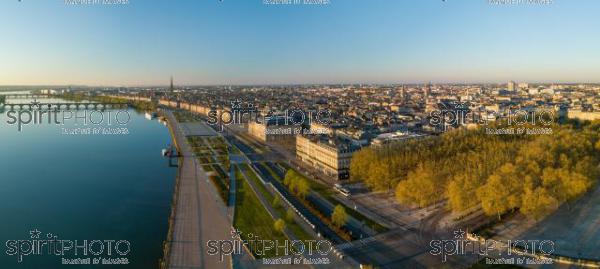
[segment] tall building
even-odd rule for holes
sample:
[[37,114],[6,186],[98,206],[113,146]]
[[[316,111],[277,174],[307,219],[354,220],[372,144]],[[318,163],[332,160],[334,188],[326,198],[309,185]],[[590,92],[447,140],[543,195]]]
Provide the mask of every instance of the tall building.
[[404,85],[401,88],[400,92],[400,96],[403,101],[405,100],[406,94],[406,89]]
[[171,76],[170,79],[170,91],[173,92],[174,90],[173,76]]
[[360,147],[353,144],[350,140],[339,137],[332,137],[324,135],[298,135],[296,138],[296,153],[298,159],[329,176],[339,180],[349,179],[349,169],[352,156]]
[[511,81],[507,83],[507,90],[510,91],[515,91],[516,87],[516,83],[513,81]]
[[431,83],[429,83],[425,86],[424,91],[424,97],[423,95],[424,100],[428,100],[429,99],[429,95],[431,91]]

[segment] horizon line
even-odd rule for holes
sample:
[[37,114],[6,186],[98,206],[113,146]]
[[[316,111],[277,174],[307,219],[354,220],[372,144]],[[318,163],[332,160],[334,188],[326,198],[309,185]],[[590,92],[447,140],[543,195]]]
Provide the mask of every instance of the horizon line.
[[[384,83],[362,82],[344,83],[340,82],[324,83],[251,83],[245,84],[241,83],[229,84],[184,84],[174,85],[175,88],[182,87],[223,87],[258,86],[321,86],[344,85],[353,86],[357,85],[390,86],[413,85],[425,85],[429,84],[436,85],[500,85],[509,83],[511,80],[503,82],[436,82],[432,81],[412,82],[396,82]],[[159,84],[115,85],[99,85],[77,84],[10,84],[0,84],[0,88],[13,87],[86,87],[90,88],[97,87],[123,87],[127,88],[144,87],[160,87],[169,88],[171,84]],[[518,81],[514,80],[511,82],[520,83],[525,83],[537,85],[550,85],[554,84],[563,85],[600,85],[600,82],[583,82],[579,81],[563,82],[558,81],[554,82],[540,82]]]

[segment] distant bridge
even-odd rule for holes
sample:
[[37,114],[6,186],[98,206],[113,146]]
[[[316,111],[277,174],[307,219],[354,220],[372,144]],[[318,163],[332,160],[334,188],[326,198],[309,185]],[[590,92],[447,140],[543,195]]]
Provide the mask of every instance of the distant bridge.
[[51,98],[54,96],[47,94],[8,94],[4,95],[1,96],[3,96],[7,99],[46,99]]
[[33,102],[29,103],[8,103],[3,105],[4,109],[13,110],[75,110],[96,109],[94,110],[102,109],[121,108],[125,108],[129,107],[129,103],[116,102],[98,103],[100,102],[80,103],[40,103]]

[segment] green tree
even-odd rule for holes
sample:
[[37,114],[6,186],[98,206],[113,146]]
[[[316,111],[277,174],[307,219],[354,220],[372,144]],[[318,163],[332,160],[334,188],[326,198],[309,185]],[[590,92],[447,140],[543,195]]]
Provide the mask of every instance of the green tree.
[[292,182],[293,182],[297,179],[298,175],[297,174],[294,170],[290,169],[286,172],[283,183],[287,186],[290,187],[291,184],[292,186]]
[[[447,132],[441,135],[418,140],[391,143],[382,147],[372,147],[364,148],[354,154],[350,166],[351,180],[360,181],[373,191],[387,191],[395,186],[397,200],[402,203],[422,206],[426,206],[443,199],[448,199],[449,208],[458,213],[480,205],[488,215],[500,216],[507,211],[518,209],[532,217],[540,217],[557,206],[580,197],[596,184],[600,175],[600,121],[587,122],[570,120],[549,126],[553,134],[536,136],[524,135],[490,136],[486,134],[484,128],[470,130],[460,129]],[[507,126],[505,121],[490,123],[489,128],[501,128]]]
[[295,213],[294,211],[291,207],[287,209],[286,213],[286,217],[285,217],[287,222],[291,223],[293,222],[295,218]]
[[434,203],[442,198],[442,182],[439,181],[434,174],[433,169],[426,168],[421,164],[416,170],[410,172],[407,179],[399,183],[396,190],[396,198],[401,203],[421,206],[419,207],[424,207]]
[[297,183],[295,187],[296,193],[300,198],[304,199],[308,194],[310,191],[310,184],[306,178],[299,178],[301,179],[297,180]]
[[282,203],[280,197],[276,195],[273,200],[272,204],[274,208],[277,208],[281,207]]
[[277,219],[274,223],[274,227],[275,231],[280,232],[278,233],[283,233],[285,229],[286,225],[284,220],[282,219]]
[[371,166],[370,174],[368,176],[370,184],[374,190],[379,191],[386,191],[388,192],[392,190],[395,184],[394,184],[397,180],[393,175],[392,171],[393,169],[389,161],[383,160]]
[[522,201],[521,197],[523,188],[522,180],[517,173],[516,168],[513,164],[507,163],[498,170],[497,172],[490,176],[486,184],[477,190],[477,196],[481,202],[482,207],[485,213],[489,215],[497,215],[498,219],[501,219],[502,214],[512,209],[519,207]]
[[477,199],[473,199],[473,197],[476,197],[476,188],[480,186],[473,181],[471,176],[467,174],[459,174],[454,176],[453,180],[448,184],[447,195],[450,208],[454,211],[457,212],[463,211],[474,205],[478,203]]
[[524,192],[522,204],[520,210],[523,214],[536,220],[540,220],[542,218],[547,215],[558,207],[558,200],[551,195],[545,188],[539,187],[534,190],[526,189]]
[[368,176],[370,169],[371,164],[373,164],[375,160],[375,151],[371,148],[367,147],[362,149],[354,154],[350,164],[350,173],[352,181],[356,181],[365,180]]
[[333,212],[331,216],[332,220],[332,221],[336,226],[341,227],[345,225],[347,223],[348,219],[348,215],[344,207],[340,205],[336,205]]

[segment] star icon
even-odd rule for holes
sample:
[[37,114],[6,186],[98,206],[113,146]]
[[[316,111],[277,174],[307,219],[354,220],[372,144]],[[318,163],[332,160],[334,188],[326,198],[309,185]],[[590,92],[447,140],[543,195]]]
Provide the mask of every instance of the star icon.
[[230,233],[231,233],[232,238],[240,238],[240,237],[242,233],[239,229],[232,229]]
[[462,229],[457,230],[459,231],[454,231],[454,237],[457,239],[463,238],[465,233]]
[[30,231],[30,235],[32,239],[39,239],[41,234],[42,233],[38,230],[36,229],[32,231]]
[[241,108],[241,106],[242,102],[238,99],[234,100],[236,101],[231,101],[231,103],[232,109]]
[[39,108],[41,103],[39,102],[35,99],[33,100],[35,101],[30,102],[33,107],[37,107]]

